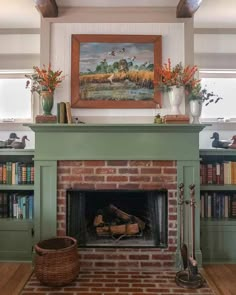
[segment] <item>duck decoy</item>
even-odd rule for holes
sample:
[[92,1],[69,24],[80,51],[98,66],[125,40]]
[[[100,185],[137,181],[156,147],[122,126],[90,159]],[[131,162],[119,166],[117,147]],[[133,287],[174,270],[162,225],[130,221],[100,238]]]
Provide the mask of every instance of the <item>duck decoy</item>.
[[11,147],[11,144],[17,139],[21,139],[15,134],[17,133],[10,133],[9,137],[10,138],[6,140],[6,145],[10,147]]
[[15,149],[24,149],[26,145],[26,140],[30,141],[29,140],[27,137],[28,136],[23,136],[21,141],[16,141],[12,142],[11,147]]
[[232,149],[236,149],[236,135],[235,135],[231,138],[232,142],[233,143],[229,144],[228,148]]
[[11,144],[17,139],[21,139],[15,134],[17,133],[10,133],[9,139],[5,140],[0,140],[0,148],[12,148]]
[[228,146],[232,143],[231,142],[230,140],[220,140],[219,135],[219,133],[218,132],[214,132],[211,138],[211,139],[215,139],[212,142],[212,147],[217,148],[222,148],[226,149],[230,147]]
[[6,148],[6,141],[4,140],[0,140],[0,148]]

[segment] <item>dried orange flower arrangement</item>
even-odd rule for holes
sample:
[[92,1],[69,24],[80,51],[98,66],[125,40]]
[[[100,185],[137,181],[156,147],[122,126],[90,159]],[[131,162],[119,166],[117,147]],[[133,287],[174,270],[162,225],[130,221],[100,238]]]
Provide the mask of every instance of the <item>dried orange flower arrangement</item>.
[[[57,86],[61,83],[64,78],[65,77],[60,75],[62,75],[62,71],[56,70],[58,71],[52,71],[50,63],[47,68],[44,64],[42,69],[36,66],[33,67],[34,71],[34,73],[25,75],[29,80],[27,80],[26,84],[26,88],[31,88],[31,93],[36,92],[39,94],[43,91],[48,91],[51,93],[53,93]],[[30,80],[31,80],[31,84],[30,85]]]
[[194,85],[192,84],[196,84],[200,81],[194,78],[194,76],[197,71],[197,66],[189,66],[183,67],[181,63],[178,63],[176,66],[172,67],[171,63],[170,58],[169,58],[167,63],[161,66],[157,67],[158,79],[157,85],[158,89],[162,92],[166,92],[171,91],[171,87],[174,86],[180,87],[183,86],[185,87],[186,85],[191,84],[193,87]]
[[157,85],[158,90],[162,92],[167,92],[171,91],[171,87],[174,86],[179,87],[184,86],[185,94],[189,101],[193,100],[197,100],[201,102],[205,102],[206,106],[213,102],[216,103],[223,98],[212,92],[208,92],[207,88],[202,88],[201,83],[201,79],[197,79],[194,77],[196,72],[198,71],[198,67],[196,65],[183,67],[181,63],[178,63],[176,66],[172,67],[170,59],[168,59],[168,62],[163,65],[157,68],[157,72],[159,77]]

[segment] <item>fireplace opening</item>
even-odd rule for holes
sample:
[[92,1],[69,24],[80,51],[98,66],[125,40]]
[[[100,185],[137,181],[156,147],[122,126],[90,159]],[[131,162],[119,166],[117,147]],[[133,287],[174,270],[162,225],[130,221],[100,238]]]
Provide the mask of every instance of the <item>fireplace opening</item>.
[[66,228],[67,234],[77,239],[79,247],[167,247],[167,190],[161,190],[143,191],[137,190],[77,190],[67,190]]

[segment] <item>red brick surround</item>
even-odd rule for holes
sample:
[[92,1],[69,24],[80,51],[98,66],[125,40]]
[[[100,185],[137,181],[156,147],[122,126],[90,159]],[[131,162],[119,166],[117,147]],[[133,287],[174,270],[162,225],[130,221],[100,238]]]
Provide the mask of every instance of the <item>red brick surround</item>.
[[119,268],[130,267],[128,268],[147,267],[174,266],[175,262],[175,253],[177,246],[177,174],[176,161],[138,160],[109,160],[105,161],[101,160],[91,161],[58,161],[58,182],[57,205],[57,235],[65,235],[66,231],[65,227],[66,223],[65,219],[66,205],[66,190],[71,188],[92,189],[123,189],[148,190],[166,188],[168,191],[168,247],[164,249],[152,248],[88,248],[79,250],[80,256],[80,263],[82,267],[115,268]]

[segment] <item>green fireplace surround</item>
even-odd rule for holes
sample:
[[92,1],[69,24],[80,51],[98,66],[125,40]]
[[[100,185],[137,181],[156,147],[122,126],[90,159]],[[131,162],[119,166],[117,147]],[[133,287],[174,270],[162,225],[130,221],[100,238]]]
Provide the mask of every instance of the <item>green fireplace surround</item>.
[[[164,125],[152,124],[44,124],[25,124],[35,132],[35,206],[36,210],[35,215],[35,242],[44,239],[49,238],[56,235],[57,221],[57,160],[177,160],[177,184],[184,182],[186,190],[186,198],[189,198],[188,188],[193,182],[196,186],[195,192],[197,204],[196,209],[196,256],[200,266],[202,262],[202,257],[200,249],[200,227],[199,198],[200,194],[199,157],[199,132],[207,125],[195,124],[166,124]],[[176,264],[178,264],[179,250],[177,248],[176,257]]]

